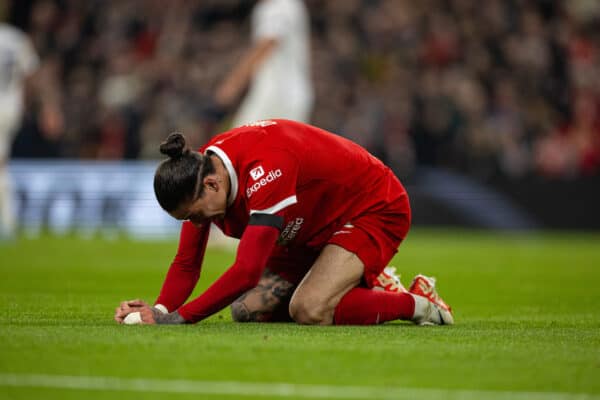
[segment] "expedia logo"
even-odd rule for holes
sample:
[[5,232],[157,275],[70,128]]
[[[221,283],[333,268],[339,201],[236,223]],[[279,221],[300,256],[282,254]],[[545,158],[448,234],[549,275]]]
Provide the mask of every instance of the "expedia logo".
[[[254,184],[249,187],[247,187],[246,192],[247,198],[249,198],[255,193],[263,187],[267,185],[268,183],[272,182],[282,176],[282,171],[279,169],[275,170],[272,170],[265,176],[259,180],[257,180]],[[256,170],[260,168],[262,172],[261,176],[264,175],[264,171],[262,171],[262,167],[258,167],[254,169]],[[251,176],[253,176],[251,170]]]
[[264,170],[262,166],[258,166],[250,171],[250,174],[253,180],[255,181],[262,177],[264,174]]

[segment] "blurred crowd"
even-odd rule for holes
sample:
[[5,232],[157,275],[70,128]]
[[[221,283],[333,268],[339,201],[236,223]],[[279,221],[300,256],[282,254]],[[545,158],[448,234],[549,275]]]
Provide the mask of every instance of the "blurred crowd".
[[[541,176],[561,179],[600,174],[600,2],[595,0],[345,0],[341,1],[307,0],[312,30],[312,69],[316,98],[311,123],[349,137],[379,156],[401,176],[410,175],[418,165],[448,167],[480,178]],[[170,131],[182,131],[198,147],[214,133],[227,128],[233,110],[224,110],[214,104],[215,89],[249,44],[249,16],[254,0],[44,0],[30,1],[14,0],[6,18],[29,33],[42,60],[42,72],[55,80],[62,117],[50,130],[38,122],[34,97],[13,148],[13,157],[69,157],[91,159],[133,159],[158,157],[158,144]]]

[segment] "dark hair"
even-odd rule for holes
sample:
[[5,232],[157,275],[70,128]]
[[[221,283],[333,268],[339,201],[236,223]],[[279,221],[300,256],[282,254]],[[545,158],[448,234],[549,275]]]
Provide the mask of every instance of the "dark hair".
[[215,172],[214,166],[209,157],[193,151],[186,147],[185,137],[180,133],[171,133],[160,146],[160,152],[170,157],[162,161],[157,168],[154,178],[154,187],[155,195],[161,207],[168,212],[175,211],[184,201],[190,201],[202,196],[204,191],[202,183],[204,177]]

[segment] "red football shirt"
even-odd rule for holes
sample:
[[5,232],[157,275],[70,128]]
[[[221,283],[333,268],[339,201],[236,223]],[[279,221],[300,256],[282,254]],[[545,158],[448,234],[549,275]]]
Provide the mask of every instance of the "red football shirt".
[[250,215],[255,213],[278,214],[284,217],[284,227],[279,242],[289,246],[302,245],[317,247],[323,245],[332,234],[353,217],[367,211],[376,211],[378,207],[394,200],[400,193],[386,193],[387,186],[378,185],[379,181],[388,179],[389,168],[363,148],[346,139],[310,125],[284,120],[269,120],[238,128],[214,137],[201,151],[213,151],[223,160],[229,173],[231,181],[230,205],[224,220],[214,222],[228,235],[239,238],[246,227]]
[[[212,221],[227,235],[241,239],[236,263],[246,263],[244,273],[256,270],[261,274],[268,257],[276,244],[267,241],[275,238],[278,246],[321,248],[337,230],[353,218],[367,212],[376,212],[405,194],[378,183],[389,180],[390,170],[381,161],[353,142],[313,126],[287,120],[263,120],[215,136],[201,150],[204,154],[212,152],[222,160],[229,174],[231,187],[225,219]],[[177,309],[191,292],[198,278],[208,227],[199,230],[184,223],[178,253],[172,265],[157,302],[166,305],[169,310]],[[211,288],[197,299],[178,310],[189,321],[199,320],[224,307],[249,288],[238,293],[229,286],[236,277],[235,273],[228,271]],[[273,232],[261,231],[264,240],[242,237],[245,231],[250,236],[249,222],[252,215],[277,215],[283,219],[280,229]],[[207,301],[200,299],[207,296],[214,297]],[[262,259],[253,263],[249,258]],[[245,240],[254,244],[244,246]]]

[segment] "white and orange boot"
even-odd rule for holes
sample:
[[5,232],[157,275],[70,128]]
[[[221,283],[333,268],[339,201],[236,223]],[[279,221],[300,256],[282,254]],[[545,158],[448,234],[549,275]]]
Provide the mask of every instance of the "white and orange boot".
[[415,314],[412,321],[419,325],[452,325],[454,321],[451,307],[440,297],[435,288],[435,278],[426,276],[419,274],[413,280],[409,288],[409,293],[413,294],[415,298]]
[[402,284],[400,280],[400,274],[396,274],[396,268],[392,266],[388,266],[380,273],[374,281],[372,286],[374,290],[378,290],[397,293],[408,293],[408,291]]

